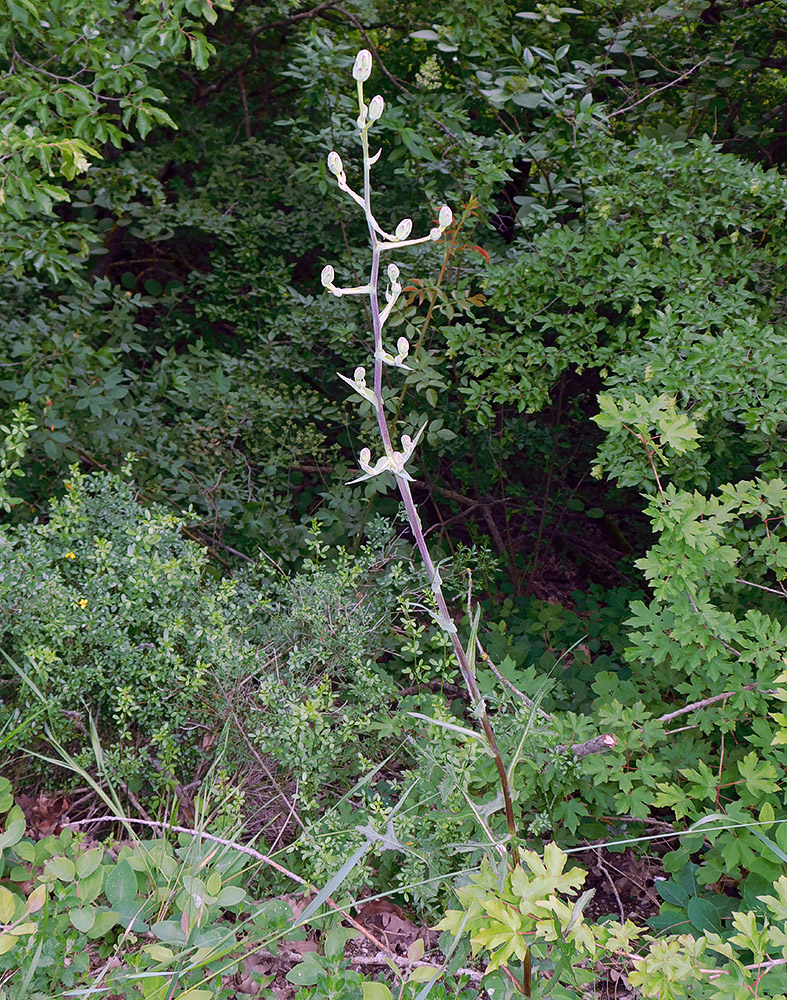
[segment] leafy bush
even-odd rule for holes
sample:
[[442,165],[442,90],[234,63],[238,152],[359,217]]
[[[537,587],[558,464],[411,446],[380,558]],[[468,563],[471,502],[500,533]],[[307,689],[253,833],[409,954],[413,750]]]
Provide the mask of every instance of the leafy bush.
[[133,484],[119,475],[101,474],[87,477],[72,468],[64,496],[51,502],[48,521],[4,529],[0,538],[0,598],[4,612],[0,629],[7,656],[20,666],[19,676],[5,660],[2,683],[4,725],[17,727],[7,750],[13,750],[46,731],[59,741],[87,743],[88,719],[95,718],[107,747],[106,762],[118,775],[150,775],[151,762],[166,772],[194,762],[207,720],[214,718],[215,680],[254,665],[255,655],[233,624],[233,585],[230,580],[206,584],[206,550],[183,537],[186,521],[157,505],[141,506]]

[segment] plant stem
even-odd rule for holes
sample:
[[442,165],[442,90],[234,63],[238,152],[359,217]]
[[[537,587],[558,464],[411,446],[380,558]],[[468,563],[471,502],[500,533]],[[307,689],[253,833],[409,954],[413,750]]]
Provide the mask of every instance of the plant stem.
[[[396,479],[411,529],[442,619],[453,626],[447,629],[463,679],[475,708],[481,707],[480,721],[490,750],[493,755],[503,794],[508,832],[512,842],[511,852],[513,867],[519,863],[518,852],[515,841],[517,833],[510,788],[504,763],[495,740],[494,733],[471,666],[460,640],[440,584],[440,579],[429,550],[408,480],[397,474]],[[363,199],[372,251],[369,294],[374,344],[374,391],[378,426],[386,455],[390,456],[394,452],[383,400],[383,345],[378,288],[381,249],[371,207],[371,168],[367,128],[360,131],[363,150]],[[362,105],[362,91],[359,85],[359,105]]]

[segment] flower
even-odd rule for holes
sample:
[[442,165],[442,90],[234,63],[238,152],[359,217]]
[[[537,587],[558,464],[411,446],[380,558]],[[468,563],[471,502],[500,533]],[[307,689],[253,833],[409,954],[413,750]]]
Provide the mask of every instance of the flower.
[[336,176],[339,177],[344,174],[343,162],[339,154],[335,151],[331,151],[328,155],[327,160],[327,165],[330,172]]
[[72,551],[68,551],[64,556],[64,558],[72,560],[76,558],[75,553]]
[[372,65],[372,56],[370,51],[366,49],[362,49],[357,54],[353,68],[352,74],[355,80],[362,82],[367,81],[371,73]]
[[370,121],[376,121],[382,116],[384,109],[384,100],[381,95],[376,95],[371,101],[368,108],[368,113]]
[[88,604],[88,599],[84,598],[81,599],[77,601],[77,603],[82,609],[86,608]]

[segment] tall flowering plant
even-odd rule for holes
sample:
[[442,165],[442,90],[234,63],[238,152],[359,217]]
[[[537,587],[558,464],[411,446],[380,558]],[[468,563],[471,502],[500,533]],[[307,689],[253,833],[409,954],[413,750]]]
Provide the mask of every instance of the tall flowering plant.
[[454,219],[449,206],[439,208],[437,223],[426,236],[412,237],[413,223],[410,218],[401,219],[391,234],[379,225],[372,207],[372,169],[382,152],[370,153],[370,133],[385,111],[384,99],[378,94],[366,105],[363,84],[370,78],[373,57],[367,49],[357,53],[352,73],[357,86],[358,111],[357,126],[363,161],[363,188],[360,194],[349,185],[341,157],[334,150],[328,155],[327,164],[340,189],[360,207],[366,218],[371,248],[371,263],[368,282],[360,286],[343,288],[334,285],[335,272],[330,263],[323,268],[321,279],[325,288],[335,296],[357,295],[369,298],[373,339],[374,374],[372,387],[368,386],[365,366],[356,366],[352,378],[339,374],[354,392],[374,406],[383,453],[373,461],[371,449],[362,448],[359,458],[361,474],[350,483],[358,483],[387,472],[394,474],[413,536],[427,574],[437,608],[432,614],[439,627],[448,634],[458,666],[478,717],[490,752],[494,758],[502,787],[513,863],[517,860],[515,821],[507,773],[475,677],[475,627],[465,650],[444,595],[440,573],[431,556],[411,489],[413,478],[407,467],[425,429],[425,425],[413,436],[402,434],[398,449],[394,444],[383,400],[383,374],[385,366],[406,370],[410,346],[406,337],[398,338],[395,354],[385,349],[384,328],[402,291],[399,266],[390,262],[385,269],[384,306],[380,300],[381,269],[384,255],[412,246],[439,241]]

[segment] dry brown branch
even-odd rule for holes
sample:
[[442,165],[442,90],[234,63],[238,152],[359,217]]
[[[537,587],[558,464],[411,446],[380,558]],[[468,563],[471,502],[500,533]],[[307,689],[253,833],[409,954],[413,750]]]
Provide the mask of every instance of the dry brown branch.
[[737,694],[741,691],[751,691],[760,690],[764,693],[774,693],[760,688],[758,684],[754,684],[744,685],[739,691],[727,691],[690,704],[674,711],[659,716],[657,721],[662,722],[666,722],[678,717],[696,710],[704,708],[721,701],[724,701]]
[[609,871],[602,861],[601,849],[596,850],[597,865],[598,869],[604,876],[616,900],[620,917],[621,924],[625,924],[626,920],[624,908],[621,899],[614,881]]
[[629,105],[620,108],[610,113],[609,117],[613,117],[622,114],[643,103],[649,100],[655,95],[676,85],[695,72],[702,66],[709,61],[710,56],[708,56],[697,64],[678,76],[664,84],[655,88],[639,100]]
[[607,752],[614,748],[618,745],[618,740],[613,734],[607,733],[596,736],[585,742],[571,745],[561,744],[554,748],[554,752],[558,754],[564,754],[570,749],[573,756],[577,759],[581,759],[589,755]]
[[533,700],[523,693],[510,681],[501,674],[482,646],[480,640],[476,639],[477,648],[482,661],[487,665],[499,681],[518,697],[527,708],[535,710],[541,717],[547,721],[551,721],[550,715],[538,706]]
[[[353,956],[351,965],[360,967],[379,966],[388,967],[387,957],[390,961],[390,956],[377,955],[375,956]],[[479,986],[485,973],[480,971],[467,968],[459,968],[454,972],[454,977],[466,976],[475,986]],[[399,968],[428,967],[434,967],[432,963],[425,961],[410,962],[405,956],[396,956],[392,959]]]

